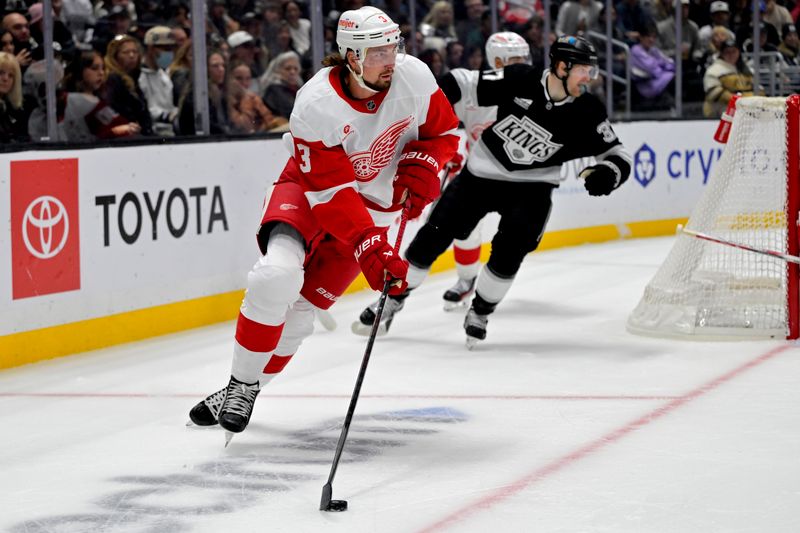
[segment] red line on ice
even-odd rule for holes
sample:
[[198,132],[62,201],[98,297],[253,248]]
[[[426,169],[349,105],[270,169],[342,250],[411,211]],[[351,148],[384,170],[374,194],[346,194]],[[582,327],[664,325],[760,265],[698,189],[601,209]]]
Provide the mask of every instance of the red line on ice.
[[508,485],[498,488],[487,495],[460,508],[432,524],[421,529],[418,533],[429,533],[444,529],[477,513],[488,509],[555,473],[621,439],[636,430],[651,423],[722,385],[749,370],[793,347],[788,344],[773,349],[753,359],[675,399],[579,448],[531,472]]

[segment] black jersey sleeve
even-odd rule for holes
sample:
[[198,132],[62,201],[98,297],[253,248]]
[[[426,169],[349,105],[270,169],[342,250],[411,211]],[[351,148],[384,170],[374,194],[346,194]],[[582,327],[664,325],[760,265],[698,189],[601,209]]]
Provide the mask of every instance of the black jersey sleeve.
[[449,72],[441,77],[438,81],[440,87],[447,98],[451,105],[454,105],[461,100],[462,97],[461,90],[455,78],[451,72]]
[[482,71],[480,74],[477,89],[478,106],[495,106],[507,101],[511,97],[518,94],[520,90],[528,87],[532,78],[534,67],[526,64],[516,64],[505,67],[503,71]]

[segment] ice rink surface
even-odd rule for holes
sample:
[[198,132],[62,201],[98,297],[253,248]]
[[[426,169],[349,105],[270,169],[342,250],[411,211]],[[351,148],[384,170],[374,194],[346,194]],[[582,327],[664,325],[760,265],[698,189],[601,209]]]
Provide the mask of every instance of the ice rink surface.
[[377,340],[347,444],[333,487],[334,498],[349,500],[350,511],[334,514],[317,511],[366,341],[350,333],[349,325],[377,294],[365,292],[344,297],[332,311],[340,326],[332,333],[318,328],[281,375],[260,394],[249,429],[225,448],[221,429],[186,428],[187,412],[194,403],[227,383],[234,325],[225,324],[0,372],[0,511],[0,530],[16,533],[63,532],[447,532],[772,533],[800,531],[800,350],[786,341],[694,342],[638,337],[625,332],[625,320],[672,244],[671,238],[613,242],[530,254],[508,296],[490,320],[487,340],[471,353],[464,348],[463,312],[443,313],[440,294],[455,280],[453,271],[432,277],[410,298],[387,336]]

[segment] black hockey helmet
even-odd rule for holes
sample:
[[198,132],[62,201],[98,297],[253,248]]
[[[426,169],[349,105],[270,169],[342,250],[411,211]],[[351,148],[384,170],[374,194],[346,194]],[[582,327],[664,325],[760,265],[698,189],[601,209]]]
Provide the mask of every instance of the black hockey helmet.
[[551,68],[555,69],[557,62],[562,61],[566,63],[568,71],[573,65],[580,64],[590,65],[594,67],[598,67],[598,56],[595,47],[588,41],[582,37],[570,36],[562,36],[551,46],[549,55]]

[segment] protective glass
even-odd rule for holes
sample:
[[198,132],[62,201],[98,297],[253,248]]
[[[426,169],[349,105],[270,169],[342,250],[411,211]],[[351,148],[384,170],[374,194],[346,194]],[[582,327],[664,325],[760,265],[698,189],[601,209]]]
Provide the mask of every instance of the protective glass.
[[579,75],[584,75],[588,76],[592,80],[598,79],[599,74],[599,69],[596,65],[578,64],[572,67],[572,71]]
[[368,48],[363,63],[363,67],[382,67],[394,64],[402,60],[405,54],[405,46],[402,39],[397,43],[378,47]]

